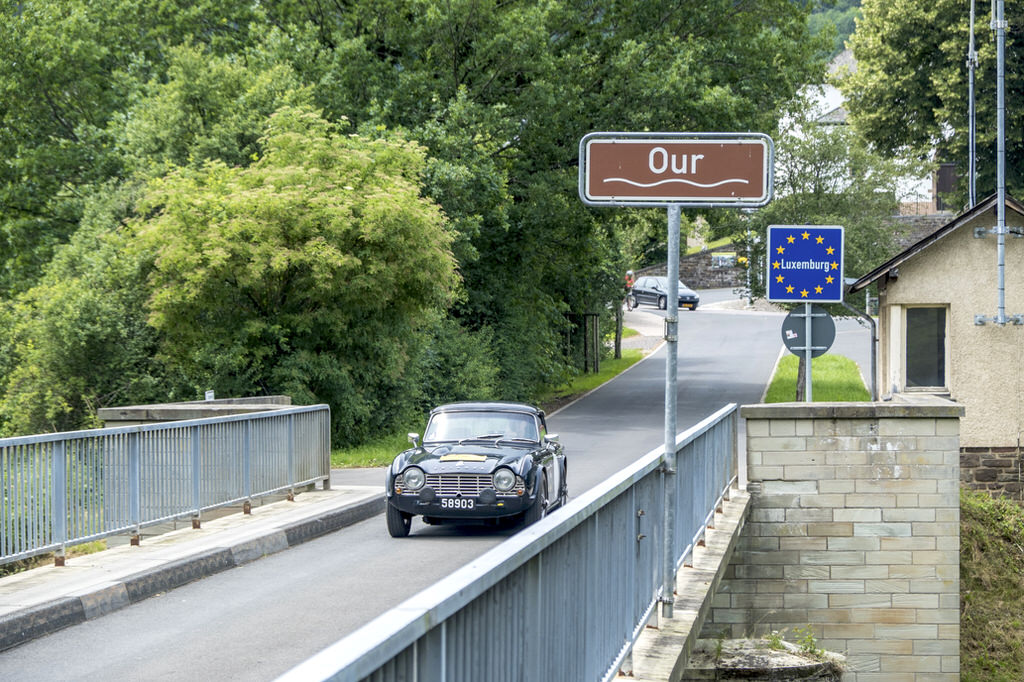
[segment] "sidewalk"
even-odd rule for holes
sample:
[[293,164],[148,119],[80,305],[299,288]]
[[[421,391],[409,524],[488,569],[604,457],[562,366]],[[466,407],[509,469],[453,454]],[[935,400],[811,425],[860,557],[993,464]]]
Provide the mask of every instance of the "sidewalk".
[[140,546],[122,545],[89,555],[68,558],[65,567],[45,566],[0,578],[0,652],[68,626],[96,618],[168,590],[294,546],[383,512],[385,504],[382,485],[346,485],[296,494],[294,503],[285,500],[253,507],[250,515],[237,513],[203,521],[201,529],[184,528],[144,539]]

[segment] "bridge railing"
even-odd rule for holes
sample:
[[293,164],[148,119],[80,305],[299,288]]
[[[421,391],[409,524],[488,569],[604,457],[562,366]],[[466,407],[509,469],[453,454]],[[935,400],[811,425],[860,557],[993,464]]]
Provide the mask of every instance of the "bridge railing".
[[[670,544],[676,566],[683,565],[703,535],[708,522],[736,480],[737,406],[729,405],[677,437],[677,475],[664,474],[664,448],[658,448],[536,524],[530,526],[472,562],[284,674],[284,681],[332,680],[376,682],[466,680],[609,680],[614,678],[662,598],[665,499],[674,500],[675,532]],[[675,495],[666,495],[665,486],[675,484]],[[586,466],[582,454],[573,466]]]
[[326,404],[211,418],[0,439],[0,564],[56,550],[60,557],[67,546],[124,533],[138,534],[141,528],[176,519],[199,516],[202,512],[323,481],[330,483],[330,411]]

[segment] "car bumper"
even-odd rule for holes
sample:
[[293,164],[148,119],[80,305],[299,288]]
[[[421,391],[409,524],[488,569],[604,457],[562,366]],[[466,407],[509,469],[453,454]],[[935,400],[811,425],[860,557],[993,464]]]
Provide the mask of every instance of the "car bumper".
[[522,514],[532,505],[533,499],[529,495],[513,496],[498,495],[495,490],[485,490],[476,495],[439,495],[429,486],[413,494],[407,493],[400,494],[392,493],[387,501],[401,511],[409,514],[426,516],[442,519],[466,519],[499,518]]

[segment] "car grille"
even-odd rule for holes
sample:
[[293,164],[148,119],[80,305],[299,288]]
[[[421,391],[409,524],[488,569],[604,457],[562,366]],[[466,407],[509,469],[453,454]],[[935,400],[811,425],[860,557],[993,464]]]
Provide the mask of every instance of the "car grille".
[[[425,485],[434,489],[439,496],[451,497],[460,495],[464,497],[476,497],[484,490],[494,488],[491,475],[471,474],[427,474]],[[510,491],[498,494],[502,496],[520,496],[525,493],[525,486],[521,478],[517,477],[516,485]],[[396,486],[400,487],[402,483],[401,476],[396,478]]]

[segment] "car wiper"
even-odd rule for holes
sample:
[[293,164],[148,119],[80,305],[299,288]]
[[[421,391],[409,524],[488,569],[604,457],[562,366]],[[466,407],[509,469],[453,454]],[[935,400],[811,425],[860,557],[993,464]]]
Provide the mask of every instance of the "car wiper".
[[537,443],[536,439],[521,437],[502,437],[498,439],[498,442],[519,442],[526,443],[535,444]]
[[486,434],[470,437],[462,438],[457,442],[461,445],[467,441],[482,440],[492,440],[499,439],[503,438],[504,434],[496,433],[492,434]]

